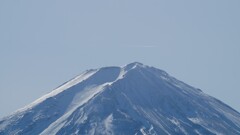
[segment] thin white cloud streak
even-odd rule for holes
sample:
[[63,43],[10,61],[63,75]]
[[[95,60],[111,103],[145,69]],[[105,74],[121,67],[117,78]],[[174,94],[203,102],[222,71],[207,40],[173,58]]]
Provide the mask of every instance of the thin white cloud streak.
[[141,48],[156,48],[160,46],[154,45],[129,45],[131,46],[126,46],[124,47],[128,47]]

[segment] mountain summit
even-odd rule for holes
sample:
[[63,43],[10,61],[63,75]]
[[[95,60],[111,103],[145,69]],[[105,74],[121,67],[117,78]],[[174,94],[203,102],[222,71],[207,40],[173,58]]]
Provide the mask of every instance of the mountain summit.
[[159,69],[135,62],[122,67],[105,67],[98,69],[94,69],[88,70],[57,88],[34,102],[10,115],[0,120],[0,135],[52,135],[56,134],[61,135],[84,135],[88,134],[95,135],[107,135],[111,134],[122,135],[147,135],[151,134],[162,135],[216,135],[240,135],[240,114],[230,107],[218,100],[205,94],[200,90],[184,83],[176,79],[165,72]]

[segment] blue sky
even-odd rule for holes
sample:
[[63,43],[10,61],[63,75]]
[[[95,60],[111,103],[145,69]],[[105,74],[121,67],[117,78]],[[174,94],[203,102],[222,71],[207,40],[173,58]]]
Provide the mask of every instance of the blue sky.
[[0,117],[6,115],[15,110],[20,108],[52,90],[61,84],[89,68],[96,68],[104,66],[119,66],[136,61],[162,69],[179,79],[195,87],[202,89],[204,92],[221,100],[240,112],[239,84],[240,80],[240,24],[240,0],[234,0],[229,1],[223,0],[204,0],[200,1],[184,0],[82,0],[43,0],[39,1],[25,0],[18,1],[10,0],[0,0],[0,60],[1,64],[0,73]]

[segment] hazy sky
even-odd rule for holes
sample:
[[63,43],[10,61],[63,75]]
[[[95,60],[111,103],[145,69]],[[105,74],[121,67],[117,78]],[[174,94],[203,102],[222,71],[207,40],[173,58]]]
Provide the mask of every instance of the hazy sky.
[[0,0],[0,117],[8,114],[20,108],[52,90],[61,84],[87,69],[113,65],[118,66],[124,65],[131,62],[136,61],[162,69],[179,79],[195,87],[202,89],[204,92],[221,100],[240,112],[240,0],[201,0],[197,1],[191,0]]

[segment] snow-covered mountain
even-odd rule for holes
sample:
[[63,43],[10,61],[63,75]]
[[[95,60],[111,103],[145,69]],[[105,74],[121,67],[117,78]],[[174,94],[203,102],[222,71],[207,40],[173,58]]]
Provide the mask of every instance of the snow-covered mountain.
[[84,135],[88,134],[97,135],[106,135],[110,134],[123,135],[146,135],[150,134],[167,135],[210,135],[215,134],[222,135],[240,135],[240,113],[218,100],[205,94],[200,90],[186,84],[170,76],[164,71],[135,62],[122,67],[107,67],[96,69],[88,70],[80,75],[67,82],[56,89],[27,106],[17,111],[11,115],[0,120],[0,135],[52,135],[56,134],[63,135]]

